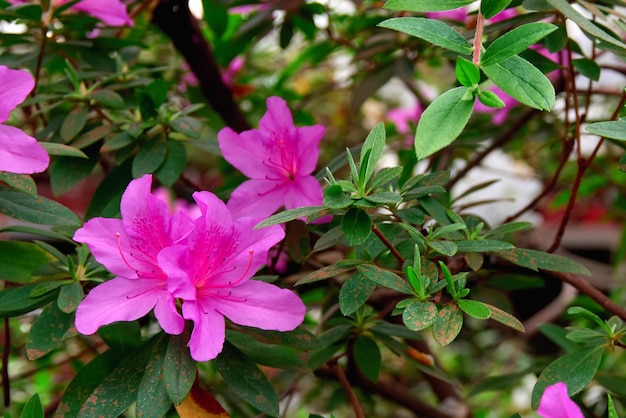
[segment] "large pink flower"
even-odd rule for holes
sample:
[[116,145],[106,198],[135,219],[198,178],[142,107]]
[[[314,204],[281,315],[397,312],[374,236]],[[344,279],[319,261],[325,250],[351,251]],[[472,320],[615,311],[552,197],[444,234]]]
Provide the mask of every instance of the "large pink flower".
[[201,217],[195,220],[195,229],[189,236],[185,245],[179,245],[164,249],[158,256],[159,263],[167,274],[169,289],[174,296],[183,300],[182,310],[184,318],[194,321],[194,327],[189,344],[192,357],[198,361],[206,361],[214,358],[221,352],[225,338],[225,316],[236,324],[269,330],[286,331],[295,329],[303,321],[305,310],[303,302],[292,292],[267,283],[250,279],[267,259],[268,250],[285,236],[282,228],[276,226],[255,230],[256,219],[250,218],[234,218],[224,203],[210,192],[196,192],[194,197],[202,213]]
[[24,100],[34,87],[34,80],[30,73],[20,70],[13,70],[0,64],[0,170],[20,174],[30,174],[43,171],[49,166],[49,156],[37,140],[26,134],[21,130],[12,126],[4,125],[13,109]]
[[585,418],[577,405],[569,398],[567,386],[564,382],[558,382],[558,383],[548,386],[543,393],[537,413],[543,418]]
[[[125,4],[118,0],[82,0],[69,7],[70,9],[82,12],[90,15],[100,20],[110,26],[133,26],[134,23],[127,13]],[[53,4],[57,7],[66,3],[71,0],[53,0]],[[30,2],[29,0],[7,0],[13,4],[22,4]]]
[[174,298],[167,289],[167,277],[157,262],[158,255],[164,248],[181,243],[193,228],[193,223],[185,214],[181,213],[171,216],[165,203],[150,192],[152,179],[150,175],[146,175],[131,182],[124,193],[121,202],[122,219],[93,218],[75,233],[74,240],[87,244],[95,258],[117,277],[103,283],[92,289],[76,310],[76,329],[83,334],[93,334],[100,326],[119,321],[131,321],[143,317],[154,308],[155,316],[164,330],[171,334],[179,334],[184,329],[184,320],[177,311]]
[[325,128],[320,125],[298,127],[294,125],[291,113],[284,100],[278,97],[269,97],[267,101],[267,111],[260,121],[259,128],[246,131],[238,134],[229,128],[222,129],[218,135],[219,146],[225,159],[237,169],[250,178],[234,190],[228,203],[228,207],[235,217],[252,216],[257,219],[268,217],[281,207],[288,209],[322,204],[322,187],[312,174],[316,166],[319,153],[319,143],[325,132]]

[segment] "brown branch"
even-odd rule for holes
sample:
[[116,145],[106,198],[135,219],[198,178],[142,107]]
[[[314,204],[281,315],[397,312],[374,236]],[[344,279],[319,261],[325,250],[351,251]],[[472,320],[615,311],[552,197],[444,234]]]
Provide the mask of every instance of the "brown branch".
[[365,418],[362,408],[344,372],[342,367],[338,364],[336,359],[332,359],[329,363],[331,369],[334,373],[343,388],[354,411],[357,418]]
[[477,16],[475,35],[473,45],[473,62],[476,66],[480,64],[481,51],[482,47],[482,42],[484,23],[485,19],[479,9]]
[[240,132],[251,129],[234,100],[232,92],[223,82],[221,71],[216,61],[211,47],[204,37],[197,20],[190,12],[187,0],[160,0],[153,12],[152,20],[172,41],[174,45],[183,56],[200,83],[201,90],[214,110],[219,113],[227,125],[237,132]]
[[372,222],[372,230],[374,233],[383,243],[391,252],[396,258],[399,262],[401,267],[404,264],[405,260],[404,258],[391,243],[383,234],[378,228],[374,222]]

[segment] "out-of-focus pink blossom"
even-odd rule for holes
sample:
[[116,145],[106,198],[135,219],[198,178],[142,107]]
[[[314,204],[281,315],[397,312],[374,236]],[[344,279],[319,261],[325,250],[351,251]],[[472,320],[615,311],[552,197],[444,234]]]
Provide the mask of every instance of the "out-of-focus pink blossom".
[[[127,13],[126,5],[119,0],[82,0],[69,7],[72,10],[79,11],[92,16],[110,26],[133,26],[134,22]],[[53,4],[56,8],[66,3],[71,0],[53,0]],[[23,4],[31,2],[33,0],[6,0],[13,4]]]
[[43,171],[49,166],[49,155],[36,139],[26,134],[21,129],[2,124],[7,121],[12,111],[18,104],[22,103],[34,87],[34,80],[31,74],[22,70],[12,70],[5,66],[0,65],[0,171],[22,174],[30,174]]

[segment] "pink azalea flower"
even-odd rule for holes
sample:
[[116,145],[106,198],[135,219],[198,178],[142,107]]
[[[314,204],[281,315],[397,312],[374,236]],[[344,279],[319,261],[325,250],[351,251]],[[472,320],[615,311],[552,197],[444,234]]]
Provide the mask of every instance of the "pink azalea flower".
[[36,139],[26,134],[21,130],[12,126],[3,125],[8,119],[12,110],[22,103],[34,87],[34,80],[30,73],[20,70],[13,70],[0,64],[0,171],[22,174],[30,174],[43,171],[49,166],[49,155]]
[[182,213],[171,216],[165,203],[150,193],[152,179],[150,174],[130,182],[122,197],[121,206],[122,219],[93,218],[75,233],[74,240],[87,244],[95,258],[117,277],[93,288],[77,309],[75,325],[78,331],[83,334],[92,334],[101,326],[118,321],[131,321],[141,318],[153,309],[156,317],[164,331],[171,334],[180,334],[184,327],[184,320],[177,311],[174,298],[167,289],[167,276],[158,264],[157,256],[164,248],[181,243],[194,227],[192,221]]
[[543,393],[537,413],[543,418],[585,418],[577,405],[569,398],[567,386],[564,382],[558,382],[558,383],[548,386]]
[[[128,14],[124,3],[120,0],[81,0],[70,7],[70,9],[88,14],[100,20],[110,26],[133,26],[134,23]],[[53,0],[53,4],[57,7],[66,3],[71,0]],[[28,0],[7,0],[13,4],[23,4],[29,2]]]
[[225,316],[236,324],[270,330],[285,331],[292,330],[302,323],[305,313],[305,305],[293,292],[267,283],[250,279],[267,260],[268,250],[285,236],[281,226],[276,226],[255,230],[256,219],[249,218],[234,218],[224,203],[210,192],[195,192],[194,197],[202,213],[201,217],[195,220],[195,229],[188,237],[186,245],[179,245],[164,249],[158,256],[159,263],[168,275],[168,287],[174,296],[183,300],[182,310],[184,318],[192,320],[195,325],[189,342],[191,356],[197,361],[206,361],[214,358],[221,352],[225,337]]
[[321,125],[295,127],[290,111],[284,100],[278,97],[269,97],[267,101],[267,111],[260,121],[259,128],[246,131],[239,134],[229,128],[222,129],[218,134],[218,142],[223,155],[226,160],[250,179],[244,182],[232,192],[228,205],[234,217],[253,216],[258,219],[268,217],[281,207],[288,209],[322,204],[322,187],[312,174],[316,166],[319,153],[318,145],[325,132],[325,128]]

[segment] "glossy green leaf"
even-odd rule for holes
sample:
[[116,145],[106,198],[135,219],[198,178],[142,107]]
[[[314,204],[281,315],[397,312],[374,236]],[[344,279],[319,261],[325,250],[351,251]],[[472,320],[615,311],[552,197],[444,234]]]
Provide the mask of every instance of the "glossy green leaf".
[[60,128],[60,135],[64,143],[68,143],[76,137],[86,125],[89,112],[88,106],[84,105],[80,105],[73,109],[65,118]]
[[394,192],[379,192],[372,194],[365,197],[366,200],[373,203],[382,205],[391,204],[396,204],[401,203],[403,199],[400,195]]
[[432,331],[435,341],[443,347],[451,343],[458,335],[462,327],[463,321],[463,314],[457,304],[449,304],[440,309],[433,325]]
[[430,248],[444,255],[449,256],[454,256],[458,251],[456,243],[452,241],[442,240],[438,240],[436,241],[428,241],[427,243]]
[[356,246],[365,242],[371,233],[372,222],[368,214],[362,209],[352,207],[343,217],[341,225],[342,231],[347,240],[349,245]]
[[485,19],[490,19],[498,14],[506,8],[510,4],[512,0],[482,0],[480,6],[480,11],[482,15],[483,15]]
[[549,4],[561,12],[566,17],[574,22],[585,32],[593,37],[601,40],[618,48],[622,51],[626,51],[626,44],[615,38],[604,31],[597,26],[568,3],[567,0],[546,0]]
[[357,311],[368,299],[376,287],[376,283],[368,279],[361,274],[357,272],[343,283],[339,295],[339,305],[343,315],[349,315]]
[[121,356],[130,354],[137,350],[141,345],[141,332],[140,327],[136,321],[118,322],[100,327],[97,333],[110,348],[114,352]]
[[619,119],[621,120],[614,121],[598,122],[589,124],[585,128],[588,132],[604,137],[608,138],[622,141],[626,141],[626,119]]
[[472,62],[461,57],[459,57],[456,62],[455,71],[459,83],[468,88],[479,83],[480,81],[480,72],[477,66]]
[[324,206],[333,209],[341,209],[350,206],[353,202],[349,194],[344,192],[340,184],[335,184],[328,187],[324,190],[324,196],[323,200]]
[[490,318],[491,314],[491,309],[485,304],[479,301],[466,299],[459,299],[458,304],[461,310],[467,314],[475,318],[484,320]]
[[581,264],[565,257],[558,255],[535,250],[517,248],[509,250],[503,251],[498,251],[497,255],[517,265],[528,268],[535,271],[544,270],[553,271],[586,275],[590,275],[589,270]]
[[167,147],[164,141],[157,140],[151,140],[153,141],[142,142],[142,143],[137,154],[133,160],[132,167],[132,173],[134,178],[138,178],[146,174],[155,172],[165,160],[167,153]]
[[429,105],[422,115],[418,124],[415,136],[415,151],[418,160],[422,160],[449,145],[460,135],[471,116],[474,104],[474,100],[465,100],[464,98],[467,88],[463,87],[458,87],[444,93]]
[[557,29],[557,26],[548,23],[538,22],[533,22],[517,27],[495,39],[487,48],[481,57],[481,66],[487,66],[499,63],[527,49],[538,41]]
[[35,244],[27,242],[11,241],[0,241],[0,279],[15,283],[28,283],[37,280],[37,277],[33,277],[33,273],[41,267],[53,261],[55,259],[39,246]]
[[196,376],[197,364],[191,357],[188,345],[189,334],[186,332],[180,335],[171,335],[169,341],[165,355],[165,361],[163,366],[164,382],[167,394],[174,404],[178,405],[183,401],[191,389]]
[[358,180],[364,185],[368,183],[374,172],[379,159],[383,151],[386,140],[386,135],[384,123],[380,122],[369,132],[361,149],[360,156],[360,170],[363,171],[363,177]]
[[455,243],[459,252],[491,252],[496,251],[509,250],[514,248],[513,244],[503,241],[494,240],[488,239],[483,240],[471,240],[455,241]]
[[531,107],[543,110],[550,110],[554,104],[555,98],[555,91],[553,86],[549,79],[535,67],[527,61],[518,56],[513,56],[503,61],[493,65],[486,65],[482,66],[483,72],[499,87],[506,93],[518,101]]
[[402,319],[407,328],[414,331],[420,331],[432,325],[437,318],[438,313],[436,305],[432,302],[424,301],[425,302],[414,300],[403,310]]
[[12,188],[25,193],[32,195],[37,195],[37,187],[35,182],[31,176],[0,171],[0,181],[5,183]]
[[[472,49],[466,38],[450,26],[440,20],[416,17],[400,17],[386,20],[382,22],[377,26],[381,27],[396,30],[427,41],[433,44],[457,53],[464,55],[471,55]],[[389,5],[399,1],[397,0],[388,0],[384,8],[390,8]],[[413,0],[414,3],[418,2]]]
[[380,350],[376,342],[367,336],[359,335],[355,341],[353,351],[355,361],[358,367],[369,380],[377,383],[381,366],[381,355]]
[[45,305],[57,297],[57,292],[53,291],[42,294],[37,296],[31,297],[31,292],[39,286],[38,284],[32,284],[14,288],[10,288],[0,291],[0,318],[19,316],[34,310]]
[[272,384],[261,370],[252,362],[239,350],[230,343],[226,341],[222,351],[213,362],[214,366],[234,393],[246,402],[258,410],[271,416],[277,416],[279,412],[278,398]]
[[412,288],[408,282],[392,272],[371,264],[362,264],[357,266],[357,271],[365,277],[383,287],[390,288],[403,293],[412,295],[413,291]]
[[595,81],[599,81],[601,70],[600,66],[593,60],[585,58],[581,58],[572,60],[572,65],[579,73],[588,78]]
[[304,350],[311,350],[318,349],[322,347],[320,340],[303,326],[300,326],[293,330],[285,332],[266,330],[262,330],[254,328],[249,328],[254,332],[258,334],[271,343],[278,344],[301,349]]
[[54,196],[59,196],[69,191],[78,183],[90,174],[98,162],[97,158],[88,159],[69,157],[56,157],[49,166],[50,176],[50,183]]
[[619,418],[612,398],[610,394],[607,393],[607,397],[608,397],[607,401],[608,405],[608,418]]
[[159,181],[169,188],[179,179],[187,164],[187,151],[185,146],[181,141],[169,140],[166,143],[167,154],[163,163],[156,171],[155,173]]
[[82,158],[87,159],[88,157],[85,153],[76,147],[63,144],[47,142],[41,142],[40,144],[46,151],[50,156],[61,157],[67,157]]
[[299,218],[306,217],[313,215],[321,215],[326,214],[325,208],[322,206],[307,206],[309,207],[304,207],[287,210],[273,215],[256,225],[255,228],[256,229],[268,226],[275,225],[291,221]]
[[240,350],[251,360],[257,364],[280,369],[296,370],[304,370],[305,366],[301,350],[291,347],[274,344],[268,344],[259,341],[249,335],[227,329],[226,334],[226,339]]
[[194,139],[199,139],[201,135],[202,124],[198,119],[188,116],[181,116],[171,121],[170,125],[175,131],[183,134],[189,138]]
[[384,8],[390,10],[408,11],[415,12],[429,12],[453,10],[467,5],[473,2],[473,0],[389,0],[385,3]]
[[164,417],[171,407],[172,403],[166,391],[164,377],[163,369],[165,358],[164,354],[167,348],[169,338],[166,334],[162,333],[153,346],[137,391],[137,416],[152,417]]
[[66,313],[70,313],[74,312],[84,297],[83,289],[81,283],[77,281],[74,281],[70,283],[61,287],[59,295],[57,301],[58,306],[61,311]]
[[387,167],[380,170],[374,177],[370,185],[370,190],[374,190],[379,187],[383,186],[398,178],[401,174],[403,170],[403,167]]
[[41,312],[30,328],[26,342],[26,353],[29,360],[33,360],[42,357],[58,347],[66,340],[71,337],[78,334],[74,326],[74,315],[65,313],[59,310],[57,304],[53,302],[48,304]]
[[53,225],[63,225],[78,226],[80,222],[74,213],[66,207],[54,201],[45,198],[41,196],[35,196],[15,190],[0,184],[0,213],[15,219],[38,224]]
[[546,387],[561,381],[566,384],[568,388],[568,394],[572,396],[580,392],[591,382],[597,371],[604,352],[604,347],[591,347],[567,354],[557,359],[548,365],[539,376],[533,390],[531,404],[533,409],[537,409],[541,397]]
[[43,407],[39,395],[36,393],[30,397],[24,406],[21,413],[20,418],[45,418]]

